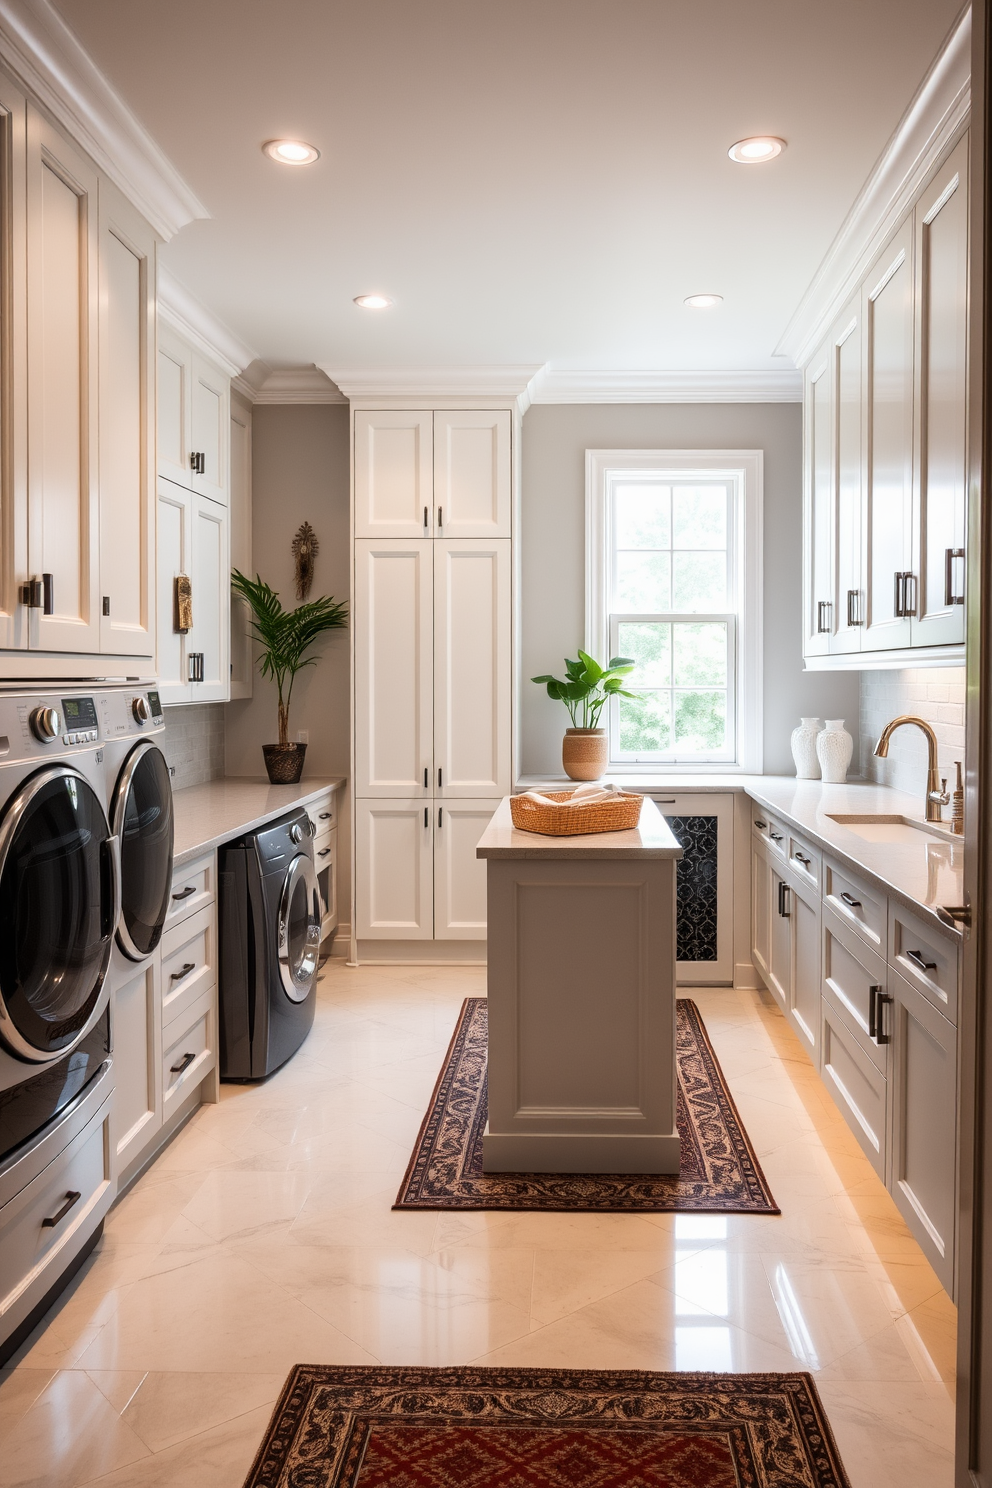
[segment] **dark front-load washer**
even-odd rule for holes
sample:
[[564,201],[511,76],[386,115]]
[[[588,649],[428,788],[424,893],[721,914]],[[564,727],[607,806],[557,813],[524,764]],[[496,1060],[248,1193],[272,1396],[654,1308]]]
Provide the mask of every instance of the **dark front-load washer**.
[[219,850],[220,972],[220,1075],[223,1080],[246,1081],[264,1077],[286,1062],[305,1040],[314,1019],[322,910],[313,858],[311,825],[306,811],[301,809],[242,836]]

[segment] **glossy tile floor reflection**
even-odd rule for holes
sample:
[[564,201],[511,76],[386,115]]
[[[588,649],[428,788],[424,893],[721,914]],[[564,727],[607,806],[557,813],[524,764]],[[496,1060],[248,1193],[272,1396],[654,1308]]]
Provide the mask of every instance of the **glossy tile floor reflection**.
[[393,1213],[389,1211],[463,997],[484,992],[484,973],[472,969],[359,968],[328,965],[313,1034],[292,1063],[260,1087],[224,1086],[221,1104],[204,1108],[109,1217],[104,1242],[70,1292],[0,1378],[0,1484],[68,1488],[93,1483],[141,1488],[235,1488],[241,1484],[284,1377],[295,1362],[547,1365],[720,1370],[812,1370],[827,1406],[854,1488],[941,1488],[952,1483],[954,1310],[777,1010],[760,994],[710,989],[694,993],[783,1214],[774,1217]]

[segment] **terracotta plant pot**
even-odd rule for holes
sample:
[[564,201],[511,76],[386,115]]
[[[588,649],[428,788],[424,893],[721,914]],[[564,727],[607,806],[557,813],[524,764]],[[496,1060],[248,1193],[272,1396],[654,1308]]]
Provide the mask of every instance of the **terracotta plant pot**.
[[565,733],[562,749],[562,762],[566,774],[570,779],[578,781],[592,781],[600,779],[606,771],[608,762],[608,741],[606,728],[568,728]]
[[295,784],[301,780],[307,746],[304,742],[287,744],[274,744],[262,746],[265,763],[269,781],[274,784]]

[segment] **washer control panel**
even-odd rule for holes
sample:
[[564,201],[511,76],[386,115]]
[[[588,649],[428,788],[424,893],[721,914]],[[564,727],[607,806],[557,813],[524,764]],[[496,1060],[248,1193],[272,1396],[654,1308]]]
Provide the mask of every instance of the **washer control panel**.
[[[68,746],[97,742],[99,738],[99,728],[95,704],[92,697],[82,696],[76,696],[62,699],[62,717],[64,728],[62,735],[63,745]],[[35,710],[39,712],[57,712],[57,710]]]

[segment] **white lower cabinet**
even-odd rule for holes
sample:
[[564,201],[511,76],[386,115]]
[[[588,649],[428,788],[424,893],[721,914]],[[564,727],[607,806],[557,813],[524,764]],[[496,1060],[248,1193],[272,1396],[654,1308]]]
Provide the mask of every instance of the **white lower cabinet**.
[[357,874],[356,895],[357,937],[362,938],[426,940],[433,939],[433,839],[431,826],[432,802],[421,799],[359,799],[355,801]]
[[434,878],[434,935],[435,939],[480,940],[486,937],[487,915],[487,886],[486,863],[476,857],[476,847],[490,821],[498,803],[491,799],[452,799],[435,803]]
[[124,972],[114,994],[114,1036],[115,1062],[114,1130],[118,1172],[127,1169],[133,1160],[148,1144],[160,1125],[161,1087],[159,1076],[161,1039],[160,996],[160,969],[158,958],[154,957],[127,979]]
[[821,1076],[833,1098],[879,1177],[885,1182],[887,1158],[886,1126],[887,1122],[887,1078],[833,998],[825,994],[822,1004],[821,1035]]
[[793,1027],[810,1057],[816,1061],[820,1039],[820,903],[817,891],[790,874],[786,887],[785,899],[790,927],[790,976],[788,988],[787,1012]]

